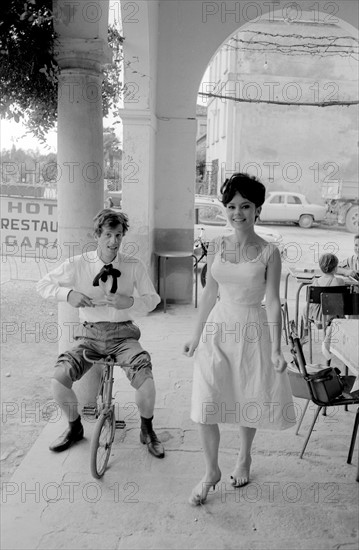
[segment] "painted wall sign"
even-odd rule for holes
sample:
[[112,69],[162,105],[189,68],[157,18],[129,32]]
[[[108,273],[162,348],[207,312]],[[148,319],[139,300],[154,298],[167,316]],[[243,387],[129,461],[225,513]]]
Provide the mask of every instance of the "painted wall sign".
[[30,198],[7,196],[0,196],[1,210],[1,251],[2,255],[22,255],[34,253],[34,255],[39,255],[40,248],[45,248],[57,245],[57,233],[58,229],[57,214],[57,201],[52,199]]

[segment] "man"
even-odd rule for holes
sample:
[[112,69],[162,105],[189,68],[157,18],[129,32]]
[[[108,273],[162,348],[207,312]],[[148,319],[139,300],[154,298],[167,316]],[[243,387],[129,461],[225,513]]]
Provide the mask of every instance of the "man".
[[[142,348],[139,342],[140,330],[132,321],[135,312],[142,314],[153,310],[160,301],[142,261],[132,256],[127,256],[119,251],[122,240],[128,229],[128,218],[124,213],[104,208],[94,219],[94,235],[97,242],[97,249],[88,253],[70,258],[39,281],[36,288],[42,297],[66,301],[74,308],[79,308],[79,316],[82,323],[80,333],[76,339],[81,341],[72,349],[62,354],[58,358],[52,383],[54,397],[69,421],[69,427],[49,448],[55,452],[61,452],[83,438],[84,431],[78,409],[78,401],[72,387],[74,381],[79,379],[93,366],[83,358],[83,350],[91,350],[91,355],[97,354],[99,358],[110,354],[115,356],[135,390],[135,398],[141,417],[140,441],[147,446],[150,453],[158,458],[164,458],[164,450],[152,426],[155,397],[155,388],[150,357]],[[133,296],[134,290],[138,291],[137,296]]]
[[359,234],[354,234],[354,254],[342,261],[338,265],[337,274],[343,275],[349,277],[355,278],[355,279],[359,280]]

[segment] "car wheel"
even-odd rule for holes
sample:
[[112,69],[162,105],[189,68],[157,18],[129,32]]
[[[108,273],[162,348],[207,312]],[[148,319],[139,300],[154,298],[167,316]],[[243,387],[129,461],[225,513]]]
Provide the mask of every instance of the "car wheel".
[[312,226],[314,219],[313,221],[313,216],[306,214],[308,215],[304,215],[300,216],[299,222],[299,226],[302,228],[309,228]]
[[349,232],[353,233],[357,233],[359,229],[359,206],[356,205],[351,207],[348,211],[346,215],[346,227]]

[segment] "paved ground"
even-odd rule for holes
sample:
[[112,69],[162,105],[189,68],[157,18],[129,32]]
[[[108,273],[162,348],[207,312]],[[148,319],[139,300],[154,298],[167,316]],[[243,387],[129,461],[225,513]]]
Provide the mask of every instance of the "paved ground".
[[[152,355],[157,386],[157,400],[155,414],[156,429],[166,448],[166,458],[162,460],[153,459],[139,442],[139,419],[133,400],[133,394],[121,372],[117,375],[115,392],[118,416],[126,420],[127,430],[117,432],[108,469],[102,481],[92,479],[89,468],[89,451],[93,422],[85,422],[86,439],[67,452],[58,455],[48,452],[48,445],[65,427],[65,421],[57,415],[46,427],[11,479],[2,486],[2,535],[1,548],[5,550],[26,549],[186,549],[301,550],[357,549],[358,545],[358,484],[355,479],[358,456],[357,446],[352,466],[345,463],[356,410],[330,410],[327,417],[321,416],[303,459],[299,459],[299,453],[313,413],[313,408],[308,411],[299,435],[292,429],[281,433],[265,431],[257,433],[253,450],[253,472],[251,484],[239,490],[231,488],[228,478],[233,466],[239,443],[235,427],[227,425],[222,428],[220,462],[223,477],[215,492],[210,493],[206,505],[194,508],[186,502],[192,488],[201,478],[203,471],[203,459],[196,428],[189,418],[192,370],[192,361],[182,355],[182,346],[190,334],[195,312],[193,305],[184,306],[170,305],[165,315],[160,309],[140,321],[143,343]],[[285,357],[290,358],[289,349],[284,345]],[[303,400],[297,400],[298,412],[303,405]],[[315,359],[319,360],[317,344]],[[289,295],[294,296],[294,286]]]

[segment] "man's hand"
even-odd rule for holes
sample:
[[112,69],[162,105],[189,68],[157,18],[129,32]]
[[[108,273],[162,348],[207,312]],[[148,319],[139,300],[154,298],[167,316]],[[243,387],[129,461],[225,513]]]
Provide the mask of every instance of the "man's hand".
[[350,271],[349,272],[349,276],[359,281],[359,272],[355,271],[356,270],[352,270]]
[[71,306],[75,308],[86,307],[94,307],[94,304],[92,303],[92,299],[80,292],[73,290],[71,290],[68,295],[67,297],[67,301]]
[[339,275],[341,275],[345,277],[351,277],[357,280],[359,279],[359,273],[355,270],[350,269],[352,268],[338,268],[337,273]]
[[105,296],[104,300],[104,304],[110,307],[113,307],[120,310],[125,309],[131,308],[134,302],[134,301],[133,297],[117,293],[113,294],[110,293]]

